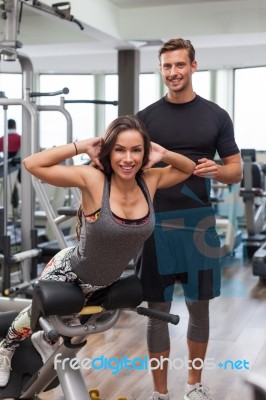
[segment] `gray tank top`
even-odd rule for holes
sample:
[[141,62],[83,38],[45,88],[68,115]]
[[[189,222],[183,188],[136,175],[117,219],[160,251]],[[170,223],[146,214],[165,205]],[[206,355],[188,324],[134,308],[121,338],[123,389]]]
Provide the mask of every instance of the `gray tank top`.
[[110,207],[109,196],[110,194],[108,178],[105,179],[102,203],[100,214],[97,220],[93,222],[89,222],[82,215],[82,225],[79,245],[74,249],[71,259],[71,266],[73,271],[77,273],[78,277],[87,283],[98,286],[107,285],[118,279],[128,264],[139,252],[144,241],[152,234],[154,227],[154,211],[152,201],[148,189],[144,180],[140,176],[137,180],[147,200],[149,208],[149,217],[145,223],[137,225],[129,224],[125,224],[118,222],[112,214]]

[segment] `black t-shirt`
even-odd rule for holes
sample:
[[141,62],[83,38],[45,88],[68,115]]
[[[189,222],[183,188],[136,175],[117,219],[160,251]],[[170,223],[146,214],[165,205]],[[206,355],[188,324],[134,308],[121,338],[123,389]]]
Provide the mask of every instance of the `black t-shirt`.
[[[172,151],[178,152],[187,156],[197,163],[200,158],[214,159],[216,150],[221,158],[227,157],[240,153],[234,138],[234,131],[232,121],[227,112],[214,103],[202,98],[197,95],[194,100],[181,104],[176,104],[168,102],[164,97],[136,114],[138,119],[142,121],[149,133],[151,140]],[[193,175],[184,182],[168,189],[157,190],[154,202],[156,212],[167,211],[172,211],[178,209],[183,209],[208,206],[210,205],[210,183],[209,179],[203,179]]]

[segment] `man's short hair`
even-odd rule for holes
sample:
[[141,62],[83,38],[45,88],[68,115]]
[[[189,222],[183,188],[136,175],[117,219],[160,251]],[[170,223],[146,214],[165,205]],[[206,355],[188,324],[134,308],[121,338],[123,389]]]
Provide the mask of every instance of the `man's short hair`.
[[16,123],[14,119],[9,119],[8,122],[8,129],[16,129]]
[[171,51],[183,49],[187,50],[189,58],[191,63],[195,60],[195,50],[190,40],[188,40],[180,38],[175,38],[169,40],[163,44],[159,50],[158,56],[160,61],[160,59],[162,54],[166,52]]

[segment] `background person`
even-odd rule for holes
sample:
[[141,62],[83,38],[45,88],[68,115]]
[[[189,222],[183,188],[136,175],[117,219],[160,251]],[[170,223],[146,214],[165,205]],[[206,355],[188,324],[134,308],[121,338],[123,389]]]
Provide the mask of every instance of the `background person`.
[[[151,142],[148,135],[136,118],[128,116],[116,118],[109,126],[104,138],[92,138],[57,147],[31,155],[24,160],[24,165],[31,174],[49,184],[62,187],[78,187],[81,191],[81,207],[79,211],[79,223],[77,229],[79,241],[77,246],[61,250],[47,265],[41,275],[41,279],[74,282],[81,288],[86,298],[94,292],[111,284],[119,278],[128,264],[138,253],[143,243],[152,233],[154,226],[154,215],[152,201],[156,189],[171,186],[185,179],[193,172],[195,165],[189,158],[167,150],[161,146]],[[0,386],[6,386],[9,380],[12,356],[20,341],[31,335],[30,323],[31,317],[31,305],[18,315],[9,329],[5,338],[0,344]],[[32,342],[41,355],[44,363],[51,355],[58,344],[47,342],[41,330],[32,335]],[[97,168],[87,165],[60,165],[63,160],[86,152]],[[148,168],[159,161],[163,161],[169,165],[165,168]]]
[[[13,119],[9,119],[8,122],[8,158],[12,158],[17,155],[20,149],[21,145],[21,135],[18,134],[16,130],[16,121]],[[0,137],[0,151],[2,152],[4,151],[3,147],[4,141],[4,136]]]
[[[148,302],[149,307],[169,312],[175,283],[179,280],[182,284],[189,315],[189,320],[187,333],[188,359],[192,362],[197,358],[204,360],[209,338],[209,299],[220,295],[219,241],[215,228],[215,218],[210,199],[210,177],[221,183],[230,184],[241,181],[242,177],[241,158],[234,137],[233,124],[227,112],[214,103],[202,98],[193,91],[192,76],[197,69],[194,48],[190,41],[180,38],[170,40],[163,44],[159,52],[160,70],[164,84],[168,87],[167,95],[138,113],[136,117],[144,123],[152,140],[168,149],[185,155],[197,163],[194,173],[188,180],[171,188],[157,191],[154,198],[154,206],[156,213],[155,235],[150,237],[144,244],[142,256],[138,259],[136,270],[142,281],[145,298]],[[167,323],[150,319],[148,323],[147,339],[150,358],[170,357],[170,341]],[[188,373],[188,381],[184,396],[184,400],[206,400],[211,398],[207,387],[201,385],[201,369],[193,368],[193,364]],[[167,384],[167,363],[163,363],[163,369],[153,370],[154,393],[146,400],[169,400]],[[216,150],[222,161],[222,165],[215,163],[214,158]]]
[[[8,122],[8,159],[12,159],[16,156],[19,155],[21,146],[21,135],[18,134],[16,129],[16,121],[13,119],[9,119]],[[16,180],[13,187],[11,195],[11,203],[14,209],[18,208],[19,202],[19,196],[18,183],[21,183],[21,169],[19,168]],[[3,135],[0,139],[0,152],[4,152],[4,137]]]

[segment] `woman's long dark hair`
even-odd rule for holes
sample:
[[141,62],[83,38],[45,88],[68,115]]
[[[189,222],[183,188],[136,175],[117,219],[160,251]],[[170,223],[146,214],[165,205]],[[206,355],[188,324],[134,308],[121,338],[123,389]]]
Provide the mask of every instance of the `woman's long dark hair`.
[[[102,164],[104,168],[103,171],[105,175],[110,177],[113,171],[111,166],[110,155],[113,148],[116,142],[118,135],[122,132],[129,130],[134,130],[138,131],[141,135],[143,139],[144,145],[144,153],[142,165],[140,169],[137,174],[138,176],[143,172],[142,168],[146,165],[149,159],[149,155],[151,147],[150,140],[149,136],[146,130],[140,121],[136,117],[129,115],[125,115],[117,118],[112,122],[108,126],[103,137],[103,144],[99,155],[99,159]],[[76,227],[77,239],[80,240],[80,235],[82,224],[82,206],[80,206],[77,213],[78,221]],[[95,163],[91,163],[95,168],[99,168]]]

